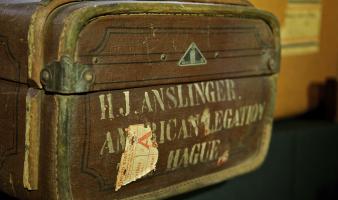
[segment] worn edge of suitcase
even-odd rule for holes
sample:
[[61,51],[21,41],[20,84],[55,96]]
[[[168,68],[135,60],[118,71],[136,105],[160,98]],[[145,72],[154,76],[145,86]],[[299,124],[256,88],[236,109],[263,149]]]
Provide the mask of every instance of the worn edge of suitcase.
[[[205,4],[196,6],[188,4],[183,6],[179,5],[165,3],[158,3],[144,4],[134,3],[121,3],[106,7],[91,7],[82,9],[80,13],[78,12],[68,17],[67,22],[63,30],[63,38],[60,42],[61,47],[59,53],[60,59],[62,59],[61,55],[74,56],[76,45],[78,35],[89,20],[101,15],[126,13],[131,14],[159,14],[163,13],[170,14],[177,12],[181,14],[199,15],[230,16],[237,16],[262,19],[269,25],[275,38],[275,47],[276,51],[274,67],[279,67],[280,58],[279,31],[279,27],[278,22],[274,16],[269,13],[252,8],[245,8],[237,6],[225,6]],[[142,194],[134,197],[126,198],[129,199],[144,198],[149,199],[160,198],[170,196],[188,191],[219,182],[255,169],[263,162],[268,150],[272,126],[272,113],[266,115],[271,116],[265,123],[264,133],[259,151],[250,159],[235,167],[212,174],[204,176],[177,184],[153,192]],[[69,142],[68,133],[70,128],[69,119],[72,113],[70,108],[72,104],[71,98],[57,98],[58,111],[56,131],[57,137],[57,169],[57,190],[60,198],[71,199],[70,179],[68,162],[69,156]],[[30,28],[30,35],[29,44],[33,46],[35,33],[36,29]],[[273,82],[272,94],[275,94],[277,75],[273,75],[271,78]],[[84,88],[74,88],[74,91],[55,91],[62,93],[81,92]],[[42,14],[48,16],[48,11]],[[271,97],[274,102],[275,95]],[[175,194],[172,192],[174,187]],[[165,4],[167,7],[161,7]],[[34,56],[33,52],[30,56]],[[271,112],[275,109],[270,109]]]
[[42,86],[39,79],[35,78],[39,76],[40,70],[38,66],[44,65],[43,58],[43,51],[44,45],[41,41],[44,37],[44,27],[46,23],[47,18],[51,12],[57,8],[57,7],[61,6],[70,2],[70,0],[60,0],[56,1],[52,0],[46,1],[41,1],[42,6],[38,7],[34,14],[32,15],[28,33],[28,44],[29,48],[28,63],[28,79],[33,81],[35,87],[42,88]]
[[37,190],[39,182],[38,175],[39,177],[39,159],[36,159],[36,155],[40,155],[40,126],[39,124],[41,120],[41,116],[35,113],[41,113],[41,105],[43,94],[43,92],[39,90],[29,89],[27,93],[26,100],[26,111],[27,113],[26,118],[25,143],[25,151],[23,175],[23,185],[25,189],[32,190]]
[[[223,3],[221,4],[228,3],[234,4],[249,5],[253,5],[247,0],[189,0],[189,2],[195,2],[202,3],[202,2],[209,3]],[[60,1],[58,0],[41,0],[41,3],[44,5],[46,5],[54,1]],[[91,1],[89,0],[66,0],[69,2],[73,2],[86,1]],[[176,0],[179,1],[185,1],[183,0]],[[171,1],[169,0],[164,0],[167,1]],[[98,1],[100,0],[96,0]],[[144,0],[146,1],[148,0]]]

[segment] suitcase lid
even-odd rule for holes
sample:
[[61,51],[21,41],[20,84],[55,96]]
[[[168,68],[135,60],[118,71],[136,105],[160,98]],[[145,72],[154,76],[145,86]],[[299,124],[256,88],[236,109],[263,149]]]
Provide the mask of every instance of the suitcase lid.
[[[277,73],[279,69],[280,52],[278,23],[275,17],[269,13],[254,8],[246,1],[237,0],[213,1],[203,1],[208,3],[128,1],[88,1],[80,2],[68,0],[61,1],[42,1],[46,5],[40,8],[33,17],[29,38],[30,53],[28,74],[31,81],[38,87],[43,87],[46,91],[66,94],[125,88],[174,83],[180,83],[234,77],[264,75]],[[193,49],[200,62],[189,61]],[[116,25],[108,24],[112,19]],[[147,41],[147,45],[140,44]],[[172,40],[167,39],[173,36]]]

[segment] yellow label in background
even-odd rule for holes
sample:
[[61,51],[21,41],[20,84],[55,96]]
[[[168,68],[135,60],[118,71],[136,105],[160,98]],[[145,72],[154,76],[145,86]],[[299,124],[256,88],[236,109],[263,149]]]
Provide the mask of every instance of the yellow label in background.
[[319,52],[320,42],[321,19],[322,17],[322,6],[319,0],[289,0],[286,12],[286,16],[284,26],[282,26],[281,36],[282,40],[282,55],[300,55],[314,53]]

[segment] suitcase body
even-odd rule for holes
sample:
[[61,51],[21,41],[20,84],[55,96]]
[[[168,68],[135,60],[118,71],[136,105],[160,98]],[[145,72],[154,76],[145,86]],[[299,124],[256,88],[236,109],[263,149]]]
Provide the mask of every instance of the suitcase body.
[[17,1],[0,3],[0,41],[0,96],[1,108],[0,128],[0,189],[13,196],[26,199],[150,199],[167,197],[223,181],[255,169],[263,162],[267,152],[271,134],[276,88],[276,82],[280,59],[279,29],[278,22],[271,14],[255,9],[246,1],[234,0],[199,2],[77,1]]

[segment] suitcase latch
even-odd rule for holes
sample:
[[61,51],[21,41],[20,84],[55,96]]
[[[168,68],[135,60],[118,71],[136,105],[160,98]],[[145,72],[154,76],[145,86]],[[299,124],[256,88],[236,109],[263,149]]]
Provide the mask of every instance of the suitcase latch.
[[72,93],[86,92],[89,91],[90,87],[93,83],[95,79],[95,75],[93,71],[89,66],[76,63],[74,63],[72,59],[67,56],[63,56],[60,61],[56,61],[49,64],[42,70],[40,76],[41,82],[45,89],[50,92],[67,93],[67,94]]

